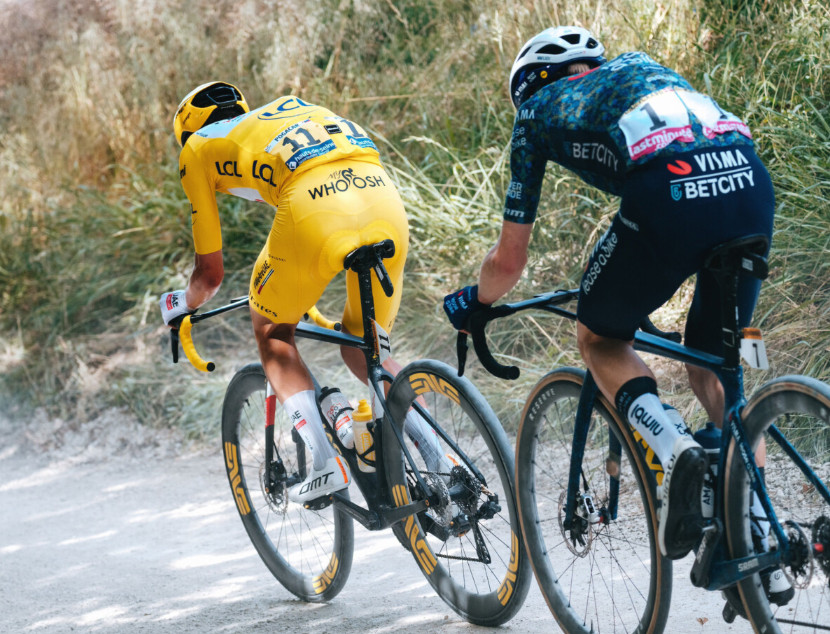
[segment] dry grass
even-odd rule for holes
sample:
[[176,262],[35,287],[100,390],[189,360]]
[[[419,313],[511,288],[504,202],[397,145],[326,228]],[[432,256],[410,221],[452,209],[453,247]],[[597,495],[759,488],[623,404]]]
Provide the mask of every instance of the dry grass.
[[[20,360],[4,372],[1,384],[42,404],[76,413],[93,403],[133,406],[147,423],[192,419],[191,404],[219,391],[223,380],[196,383],[179,369],[157,365],[166,348],[155,318],[154,295],[182,282],[191,262],[189,229],[175,167],[177,155],[170,124],[175,104],[194,85],[216,77],[238,84],[255,105],[289,91],[325,105],[366,125],[381,145],[385,163],[401,190],[411,219],[412,241],[404,305],[395,334],[403,360],[423,355],[451,357],[452,335],[437,306],[442,294],[473,280],[478,262],[497,234],[507,177],[506,152],[513,112],[506,97],[506,74],[521,43],[544,25],[575,22],[595,30],[612,54],[638,48],[674,67],[732,111],[746,113],[775,182],[779,206],[770,282],[762,295],[758,322],[766,331],[776,373],[799,371],[830,378],[830,305],[827,279],[830,123],[830,18],[823,2],[804,0],[793,4],[734,0],[602,0],[503,2],[454,0],[198,0],[167,2],[159,0],[7,0],[0,4],[0,167],[6,176],[0,182],[0,324]],[[527,275],[513,298],[576,283],[590,245],[609,222],[617,203],[553,168],[546,182]],[[525,368],[525,382],[510,386],[476,375],[497,409],[512,417],[532,380],[557,363],[577,363],[572,328],[547,318],[525,318],[496,337],[499,348]],[[223,296],[244,293],[247,271],[271,212],[228,198],[221,203],[230,272]],[[209,345],[251,348],[246,327],[238,325],[239,334],[207,330]],[[676,328],[689,301],[686,291],[661,312],[658,322]],[[145,350],[125,366],[112,362],[123,348],[134,350]],[[666,386],[682,393],[682,380],[667,369]],[[102,372],[107,380],[93,386],[85,377]],[[336,291],[330,301],[334,311],[341,298]],[[239,355],[228,350],[231,365]]]

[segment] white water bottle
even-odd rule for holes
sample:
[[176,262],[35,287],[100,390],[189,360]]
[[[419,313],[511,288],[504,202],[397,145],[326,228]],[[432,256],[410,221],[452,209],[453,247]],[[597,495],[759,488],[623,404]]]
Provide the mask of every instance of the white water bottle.
[[320,408],[322,412],[327,418],[343,446],[349,449],[354,448],[354,438],[352,413],[354,409],[346,398],[338,388],[329,388],[327,387],[322,389],[320,396]]

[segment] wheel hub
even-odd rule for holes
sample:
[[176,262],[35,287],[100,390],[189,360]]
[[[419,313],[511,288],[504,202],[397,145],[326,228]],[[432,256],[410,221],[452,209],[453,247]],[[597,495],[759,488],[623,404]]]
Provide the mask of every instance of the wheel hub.
[[577,502],[575,511],[569,527],[565,526],[566,503],[567,491],[565,490],[560,494],[559,503],[558,521],[563,540],[569,550],[575,555],[581,558],[587,556],[591,548],[593,537],[593,533],[589,519],[584,511],[584,505],[580,503],[583,497],[581,493],[577,494]]
[[[274,477],[270,477],[267,472],[265,463],[260,464],[259,477],[262,493],[270,508],[274,513],[283,514],[286,512],[288,504],[288,496],[285,478]],[[273,483],[269,487],[269,481]]]

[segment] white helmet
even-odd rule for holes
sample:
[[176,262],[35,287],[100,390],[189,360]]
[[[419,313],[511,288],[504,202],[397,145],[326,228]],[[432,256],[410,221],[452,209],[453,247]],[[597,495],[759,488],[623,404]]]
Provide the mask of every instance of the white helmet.
[[509,89],[512,102],[517,109],[523,102],[544,85],[561,77],[565,68],[571,64],[578,62],[588,63],[593,68],[607,61],[602,56],[605,50],[602,44],[585,28],[570,26],[561,26],[546,29],[525,43],[515,61],[511,70],[509,82]]

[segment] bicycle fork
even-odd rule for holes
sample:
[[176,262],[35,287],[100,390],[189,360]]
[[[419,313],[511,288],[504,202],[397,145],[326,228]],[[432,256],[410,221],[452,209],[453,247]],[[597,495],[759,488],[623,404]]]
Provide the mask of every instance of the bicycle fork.
[[[591,419],[591,415],[598,388],[590,372],[586,372],[585,378],[580,394],[575,420],[575,427],[572,442],[567,494],[565,499],[563,527],[572,533],[572,540],[576,539],[582,543],[581,535],[586,533],[590,527],[601,523],[606,524],[616,517],[619,492],[619,467],[615,473],[609,473],[610,481],[608,507],[597,510],[589,490],[587,481],[583,472],[582,465]],[[613,456],[620,456],[621,445],[614,435],[609,433],[609,469],[615,461]],[[580,478],[582,482],[582,493],[580,493]]]

